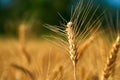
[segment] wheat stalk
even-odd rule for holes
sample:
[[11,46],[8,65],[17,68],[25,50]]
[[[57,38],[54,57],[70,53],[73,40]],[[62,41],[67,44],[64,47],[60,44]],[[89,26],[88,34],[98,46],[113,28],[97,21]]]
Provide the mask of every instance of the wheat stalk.
[[26,36],[27,26],[23,23],[21,24],[20,25],[18,31],[19,29],[18,33],[19,31],[19,40],[21,48],[22,53],[26,60],[29,65],[31,62],[31,58],[29,54],[26,49]]
[[[80,1],[76,4],[75,9],[73,9],[73,13],[71,13],[71,19],[66,24],[62,24],[62,26],[57,26],[45,25],[45,27],[46,27],[54,32],[55,32],[61,37],[63,38],[58,39],[61,41],[62,45],[62,47],[64,43],[67,47],[68,48],[64,48],[67,50],[68,54],[68,55],[70,58],[71,59],[74,71],[74,80],[77,80],[76,75],[76,65],[80,59],[86,49],[87,49],[94,39],[95,38],[91,38],[91,34],[93,36],[97,30],[98,30],[101,25],[101,21],[103,13],[99,14],[97,17],[95,16],[97,13],[98,8],[99,10],[99,6],[98,6],[95,8],[94,9],[93,3],[95,3],[94,0],[90,0],[86,3],[82,0]],[[81,51],[78,51],[78,48],[83,45],[85,46],[81,49]],[[82,42],[83,41],[82,45],[80,44],[78,44]],[[55,39],[56,39],[56,37],[52,37]],[[90,15],[92,16],[89,16]],[[92,39],[89,39],[90,38]]]
[[67,25],[66,32],[68,36],[69,47],[69,51],[70,57],[72,61],[74,69],[74,80],[76,80],[76,69],[77,57],[78,53],[77,52],[76,43],[75,39],[76,41],[74,32],[72,28],[72,22],[68,22]]
[[21,46],[25,46],[26,44],[26,25],[22,23],[23,24],[20,24],[18,31],[19,29],[18,33],[19,31],[19,41],[21,45]]
[[56,68],[55,72],[54,70],[50,76],[49,74],[49,77],[45,80],[62,80],[63,74],[63,67],[61,66],[59,66],[57,70]]
[[35,77],[35,75],[27,69],[23,67],[16,64],[11,64],[11,68],[12,67],[21,71],[29,76],[32,80],[36,80]]
[[108,80],[111,75],[112,77],[112,75],[114,72],[115,68],[115,64],[117,56],[120,46],[120,36],[118,36],[115,43],[113,45],[112,49],[110,51],[109,58],[108,56],[107,62],[104,69],[103,73],[102,80]]

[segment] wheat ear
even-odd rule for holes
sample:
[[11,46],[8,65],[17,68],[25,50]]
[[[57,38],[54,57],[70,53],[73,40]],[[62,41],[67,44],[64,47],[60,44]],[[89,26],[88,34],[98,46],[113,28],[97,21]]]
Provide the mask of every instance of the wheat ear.
[[19,29],[18,33],[19,32],[18,36],[19,34],[19,41],[21,45],[21,46],[25,46],[26,44],[26,26],[24,23],[20,24],[18,31]]
[[108,80],[108,79],[113,73],[115,68],[115,64],[117,56],[120,46],[120,36],[118,36],[115,43],[114,43],[109,55],[108,60],[107,58],[107,62],[104,69],[103,73],[102,80]]
[[19,41],[21,46],[21,50],[24,57],[25,56],[26,59],[29,64],[31,63],[31,58],[29,54],[26,49],[26,29],[27,31],[26,25],[22,23],[19,27],[19,32],[18,30],[19,34]]
[[[98,30],[101,24],[102,15],[104,14],[101,14],[96,17],[95,15],[96,15],[99,8],[99,6],[96,8],[94,8],[94,4],[93,6],[94,0],[88,0],[88,3],[84,2],[84,0],[80,0],[76,5],[74,9],[73,7],[73,11],[71,11],[71,18],[67,24],[68,25],[64,24],[60,25],[62,26],[54,26],[46,25],[47,28],[55,32],[61,37],[63,37],[59,39],[62,45],[68,46],[66,50],[68,51],[68,56],[70,57],[73,67],[74,71],[73,75],[74,73],[74,80],[78,79],[76,77],[76,66],[78,62],[82,56],[84,52],[85,48],[89,47],[88,45],[92,42],[92,38],[90,42],[86,43],[83,49],[78,54],[78,49],[81,45],[78,44],[82,42],[81,41],[85,40],[85,41]],[[65,23],[67,22],[65,19]],[[53,38],[56,39],[56,37]],[[90,14],[91,16],[89,16]],[[91,14],[92,12],[92,15]]]
[[36,80],[36,78],[34,74],[27,69],[19,65],[12,63],[11,66],[12,67],[18,70],[19,70],[24,73],[28,75],[31,79],[32,80]]
[[76,80],[76,69],[77,57],[77,53],[78,55],[76,45],[75,36],[74,32],[72,28],[72,22],[68,22],[67,25],[66,31],[68,39],[69,45],[69,51],[70,57],[72,61],[74,69],[74,80]]

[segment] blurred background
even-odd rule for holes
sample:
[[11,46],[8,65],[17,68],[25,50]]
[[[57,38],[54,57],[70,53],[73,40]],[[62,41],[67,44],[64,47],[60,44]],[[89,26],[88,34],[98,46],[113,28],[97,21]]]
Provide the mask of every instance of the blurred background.
[[[55,25],[59,25],[62,20],[59,14],[58,16],[58,12],[59,13],[68,21],[70,18],[70,12],[71,6],[75,4],[78,1],[76,0],[0,0],[0,37],[6,37],[11,36],[16,37],[18,33],[18,28],[20,24],[25,23],[30,25],[27,26],[32,27],[33,34],[34,34],[38,36],[41,34],[48,34],[46,33],[50,31],[47,31],[43,26],[43,24],[48,23],[46,24]],[[104,0],[99,3],[103,5],[101,6],[104,8],[110,9],[108,10],[112,13],[114,13],[116,9],[120,9],[120,0]],[[98,13],[99,15],[99,12]]]

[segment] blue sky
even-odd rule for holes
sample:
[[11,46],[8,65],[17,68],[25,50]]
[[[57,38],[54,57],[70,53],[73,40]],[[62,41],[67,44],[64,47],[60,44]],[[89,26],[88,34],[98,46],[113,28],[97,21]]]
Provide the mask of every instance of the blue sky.
[[12,3],[13,0],[0,0],[0,6],[4,8],[9,7]]
[[[107,5],[105,6],[110,6],[114,8],[120,8],[120,0],[102,0],[103,2],[103,4]],[[72,0],[73,3],[78,1],[80,0]],[[85,0],[87,1],[89,0]],[[96,1],[97,1],[98,0],[96,0]]]
[[[120,0],[103,0],[103,3],[105,3],[105,5],[108,5],[113,7],[120,8]],[[13,2],[13,0],[0,0],[0,6],[2,6],[4,8],[9,7]],[[79,0],[77,0],[72,0],[72,2],[75,2]]]
[[120,0],[106,0],[106,3],[111,6],[118,8],[120,8]]

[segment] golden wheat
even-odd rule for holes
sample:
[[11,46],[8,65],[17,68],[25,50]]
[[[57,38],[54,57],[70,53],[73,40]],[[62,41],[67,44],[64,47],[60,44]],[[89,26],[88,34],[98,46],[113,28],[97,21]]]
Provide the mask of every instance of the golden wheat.
[[[72,15],[71,13],[71,18],[69,22],[66,24],[62,26],[56,26],[46,25],[49,29],[55,32],[59,35],[63,37],[64,38],[59,39],[63,44],[67,45],[68,56],[69,56],[72,62],[73,66],[74,74],[73,72],[74,76],[74,80],[77,80],[76,71],[76,65],[81,56],[83,55],[84,51],[90,44],[93,40],[91,36],[91,35],[94,36],[94,35],[101,25],[101,21],[103,13],[102,15],[102,12],[99,16],[95,17],[95,13],[96,15],[98,8],[99,10],[99,5],[98,7],[94,9],[93,6],[94,8],[93,4],[94,2],[93,0],[89,0],[85,5],[85,2],[82,0],[80,1],[79,1],[75,7],[75,10],[74,8]],[[81,49],[81,50],[82,51],[78,52],[78,48],[83,45],[85,46]],[[96,18],[96,20],[92,21],[93,18]],[[91,12],[92,11],[89,11],[93,9],[92,15]],[[91,17],[87,17],[90,15],[91,14]],[[82,42],[83,40],[83,44]]]
[[106,65],[104,71],[103,75],[103,79],[101,80],[108,80],[110,76],[112,76],[113,73],[114,75],[115,64],[117,56],[120,46],[120,36],[118,36],[115,43],[114,43],[109,55],[109,57],[108,57]]
[[[53,40],[57,45],[57,48],[56,46],[45,41],[45,42],[41,40],[37,41],[36,40],[30,41],[29,42],[26,38],[26,32],[27,28],[25,24],[21,24],[19,28],[19,40],[16,45],[15,43],[14,45],[12,44],[16,42],[14,41],[13,43],[9,44],[5,42],[7,45],[3,46],[3,43],[0,43],[0,66],[2,65],[0,72],[0,80],[98,80],[102,79],[103,80],[107,80],[114,75],[115,68],[117,64],[116,63],[118,55],[118,53],[120,45],[120,38],[119,34],[115,43],[114,43],[112,48],[107,59],[107,63],[106,62],[105,67],[102,75],[101,77],[101,72],[103,68],[104,61],[106,61],[103,57],[106,57],[108,50],[110,46],[111,42],[109,44],[108,41],[104,38],[108,38],[108,36],[104,36],[104,35],[101,29],[100,32],[102,34],[98,34],[98,30],[101,26],[103,12],[99,15],[96,18],[97,12],[98,9],[99,11],[99,6],[95,8],[94,4],[94,0],[88,0],[87,4],[84,0],[80,0],[82,1],[78,2],[73,10],[69,21],[64,24],[60,26],[58,26],[44,25],[48,28],[53,31],[58,35],[54,37],[52,36],[54,39],[58,39],[58,41],[54,40]],[[60,49],[58,46],[59,45],[63,46]],[[5,55],[10,55],[9,58]],[[8,48],[9,49],[4,48],[7,46]],[[110,79],[114,80],[114,77]],[[4,41],[0,41],[0,42],[4,42]],[[116,32],[115,34],[112,35],[116,35]],[[21,55],[22,57],[18,56]],[[20,44],[20,49],[19,47]],[[4,53],[6,54],[1,54]],[[118,80],[120,79],[115,79]]]

